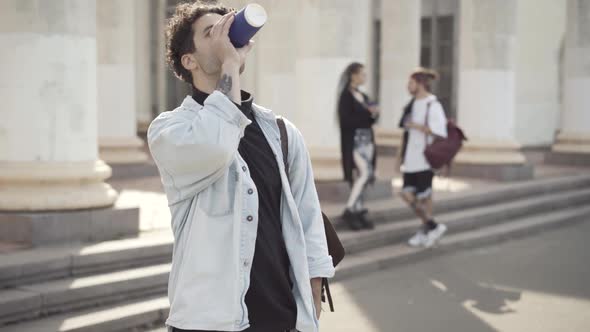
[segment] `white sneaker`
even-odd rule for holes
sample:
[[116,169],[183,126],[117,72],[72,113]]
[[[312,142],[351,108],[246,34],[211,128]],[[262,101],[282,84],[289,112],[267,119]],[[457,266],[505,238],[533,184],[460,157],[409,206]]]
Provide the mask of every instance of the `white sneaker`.
[[423,229],[420,229],[413,237],[409,239],[408,244],[413,247],[417,247],[424,246],[427,240],[427,236]]
[[447,229],[446,225],[442,224],[438,224],[436,228],[430,231],[426,234],[426,239],[424,243],[425,247],[429,248],[433,246],[438,243],[438,242],[447,230]]

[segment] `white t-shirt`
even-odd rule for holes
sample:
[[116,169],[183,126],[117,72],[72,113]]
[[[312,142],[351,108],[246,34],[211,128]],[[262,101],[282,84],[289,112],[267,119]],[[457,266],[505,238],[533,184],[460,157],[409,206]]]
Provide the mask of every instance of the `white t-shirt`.
[[[409,117],[411,122],[424,125],[426,122],[427,106],[430,102],[428,121],[428,126],[435,135],[442,137],[447,137],[447,120],[441,104],[433,94],[425,98],[417,99],[414,101],[411,113]],[[409,129],[409,133],[404,162],[401,168],[402,172],[407,173],[412,173],[430,170],[431,167],[424,155],[424,151],[427,145],[431,143],[435,138],[430,134],[428,138],[428,144],[426,141],[426,135],[422,132],[416,129]]]

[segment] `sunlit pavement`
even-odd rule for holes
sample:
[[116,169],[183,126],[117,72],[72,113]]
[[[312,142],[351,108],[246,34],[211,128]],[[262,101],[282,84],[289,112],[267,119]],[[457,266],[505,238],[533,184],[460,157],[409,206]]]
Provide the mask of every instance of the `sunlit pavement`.
[[332,291],[336,306],[336,313],[323,312],[321,332],[352,331],[371,332],[375,331],[408,332],[486,332],[490,331],[547,332],[590,332],[590,245],[587,238],[590,233],[590,221],[565,228],[481,249],[474,249],[406,265],[332,285]]

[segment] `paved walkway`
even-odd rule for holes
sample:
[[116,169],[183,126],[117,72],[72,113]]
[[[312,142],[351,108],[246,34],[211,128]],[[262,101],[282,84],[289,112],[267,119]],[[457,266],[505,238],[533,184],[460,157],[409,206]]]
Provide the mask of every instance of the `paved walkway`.
[[322,332],[360,331],[365,332],[520,332],[524,331],[545,332],[575,332],[590,331],[590,252],[587,238],[590,231],[590,221],[536,236],[481,249],[469,250],[416,263],[342,282],[332,286],[337,312],[331,313],[325,312],[322,318]]

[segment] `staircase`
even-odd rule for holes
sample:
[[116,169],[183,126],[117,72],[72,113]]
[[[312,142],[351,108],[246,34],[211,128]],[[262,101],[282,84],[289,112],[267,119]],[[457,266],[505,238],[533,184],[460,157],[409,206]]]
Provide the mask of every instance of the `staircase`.
[[[97,243],[65,246],[42,247],[0,255],[0,332],[25,331],[29,332],[76,331],[84,332],[139,331],[166,331],[161,328],[167,316],[168,308],[166,289],[172,251],[172,234],[168,231],[142,233],[139,237]],[[437,221],[447,224],[449,231],[435,250],[426,250],[407,247],[405,242],[420,224],[409,210],[398,201],[384,200],[371,203],[371,217],[377,223],[374,231],[351,232],[337,223],[337,228],[347,250],[347,256],[338,269],[336,280],[340,280],[462,248],[485,245],[506,239],[522,236],[568,223],[590,221],[590,174],[496,186],[479,192],[473,191],[438,201],[436,205]],[[337,216],[340,208],[327,206],[328,215]]]

